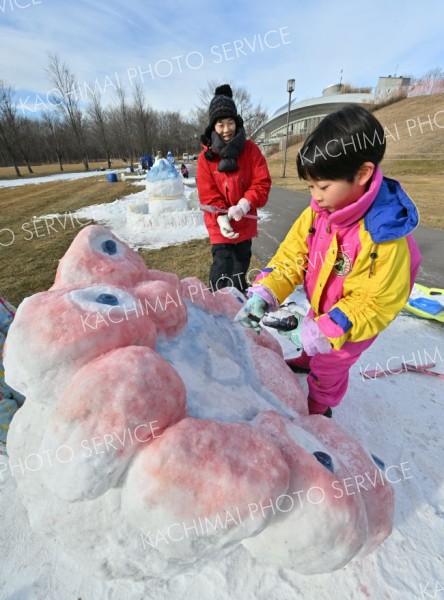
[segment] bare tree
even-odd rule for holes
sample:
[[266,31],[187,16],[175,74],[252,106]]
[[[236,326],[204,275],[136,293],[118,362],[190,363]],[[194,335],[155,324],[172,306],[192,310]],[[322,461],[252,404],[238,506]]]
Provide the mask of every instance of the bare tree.
[[141,153],[149,152],[153,144],[157,122],[155,113],[147,104],[143,89],[139,81],[134,85],[133,102],[134,123],[135,123],[138,141],[138,148]]
[[11,86],[5,86],[4,82],[0,81],[0,110],[1,134],[4,139],[4,144],[12,158],[17,175],[17,169],[18,155],[20,155],[28,169],[29,173],[33,173],[30,161],[31,146],[29,120],[22,118],[17,115],[17,108],[14,101],[15,91]]
[[178,147],[177,145],[178,133],[181,129],[182,125],[182,118],[179,112],[175,111],[162,111],[158,113],[158,125],[157,150],[160,150],[165,155],[168,150],[176,150],[176,154],[178,154]]
[[100,93],[94,91],[91,97],[91,100],[88,111],[92,124],[93,133],[96,135],[105,153],[109,170],[111,167],[111,144],[109,140],[109,131],[108,120],[104,109],[101,104],[101,100]]
[[75,77],[66,64],[61,62],[57,55],[50,55],[50,59],[49,66],[46,70],[49,76],[50,81],[56,91],[53,98],[59,109],[72,129],[80,151],[85,170],[89,170],[89,165],[86,144],[85,119],[80,108],[80,99],[77,93],[77,82]]
[[407,95],[410,97],[436,94],[444,92],[444,71],[441,67],[437,67],[428,71],[426,74],[418,78],[410,77],[411,81]]
[[131,168],[134,164],[135,150],[134,134],[132,120],[131,108],[127,101],[125,90],[119,86],[116,90],[116,97],[117,101],[116,105],[112,111],[116,128],[118,133],[119,144],[122,149],[124,149],[123,158],[129,155]]
[[53,149],[56,154],[60,169],[63,173],[63,152],[62,150],[64,146],[63,141],[63,130],[60,115],[58,112],[44,111],[42,114],[42,126],[49,138],[49,145],[51,149]]
[[29,173],[33,173],[31,166],[31,157],[35,153],[35,149],[38,145],[38,127],[37,122],[24,117],[16,117],[16,143],[22,157],[28,169]]
[[0,139],[4,148],[11,159],[17,176],[22,176],[18,165],[19,161],[16,143],[16,133],[14,130],[16,115],[13,99],[15,93],[12,87],[5,85],[3,81],[0,80]]

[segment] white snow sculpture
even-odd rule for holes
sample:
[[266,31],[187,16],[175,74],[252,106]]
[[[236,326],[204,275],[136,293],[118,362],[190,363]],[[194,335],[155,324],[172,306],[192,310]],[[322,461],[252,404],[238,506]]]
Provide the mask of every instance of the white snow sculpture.
[[[53,288],[23,300],[8,334],[5,361],[7,383],[27,396],[11,425],[8,440],[10,463],[33,530],[58,541],[82,566],[105,578],[168,577],[205,560],[217,560],[241,543],[260,561],[286,566],[306,574],[328,572],[342,566],[355,556],[374,549],[391,531],[393,515],[393,491],[385,479],[380,461],[376,466],[360,446],[330,419],[308,415],[305,396],[296,377],[284,362],[279,344],[265,332],[257,335],[232,322],[243,299],[238,292],[210,294],[199,280],[148,269],[142,259],[101,226],[88,226],[79,233],[59,265]],[[366,474],[374,475],[374,485],[351,495],[346,493],[344,479]]]
[[150,228],[160,228],[195,227],[204,224],[203,215],[198,209],[195,198],[188,200],[184,192],[184,186],[183,179],[174,166],[164,159],[159,159],[148,173],[146,177],[146,187],[148,198],[147,202],[129,204],[127,211],[127,223],[133,229],[138,231]]

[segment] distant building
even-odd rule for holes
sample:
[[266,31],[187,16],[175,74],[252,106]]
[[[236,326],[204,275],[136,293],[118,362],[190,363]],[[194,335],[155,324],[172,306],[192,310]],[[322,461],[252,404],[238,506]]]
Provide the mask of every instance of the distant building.
[[[378,84],[373,91],[365,92],[347,91],[351,87],[340,83],[328,86],[322,91],[322,96],[298,102],[293,100],[290,107],[289,128],[289,136],[299,136],[304,137],[313,130],[320,121],[327,115],[349,104],[357,104],[368,107],[397,91],[411,84],[409,78],[388,76],[379,78]],[[285,142],[288,106],[288,102],[275,111],[268,121],[261,126],[253,133],[252,138],[262,149],[265,155],[270,147],[278,145],[281,150]]]
[[383,76],[379,77],[378,83],[374,91],[374,96],[376,101],[379,101],[383,98],[391,95],[396,93],[397,94],[401,91],[407,92],[411,82],[411,78],[406,77],[402,77],[392,76]]

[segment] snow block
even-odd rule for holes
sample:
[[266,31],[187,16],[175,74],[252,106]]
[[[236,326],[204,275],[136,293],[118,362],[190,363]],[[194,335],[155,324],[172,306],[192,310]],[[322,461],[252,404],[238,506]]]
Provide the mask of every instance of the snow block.
[[[341,567],[354,557],[372,550],[390,534],[393,518],[393,491],[364,449],[330,420],[308,414],[305,396],[297,379],[285,363],[280,346],[266,331],[258,335],[232,321],[245,299],[235,290],[225,289],[213,294],[195,277],[180,281],[176,275],[148,269],[143,260],[102,226],[89,226],[80,232],[61,261],[53,288],[26,299],[19,307],[9,331],[5,355],[6,382],[27,398],[12,420],[7,443],[11,469],[34,531],[57,541],[82,567],[106,579],[168,578],[204,561],[218,560],[242,543],[259,561],[286,566],[305,574],[328,572]],[[350,494],[348,480],[367,474],[356,494]]]

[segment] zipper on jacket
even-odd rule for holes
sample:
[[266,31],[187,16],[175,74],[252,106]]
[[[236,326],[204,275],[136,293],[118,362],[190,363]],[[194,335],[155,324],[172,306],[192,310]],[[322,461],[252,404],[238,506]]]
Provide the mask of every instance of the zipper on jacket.
[[227,202],[228,206],[230,206],[229,197],[229,189],[228,182],[226,182],[225,185],[226,190],[226,194]]

